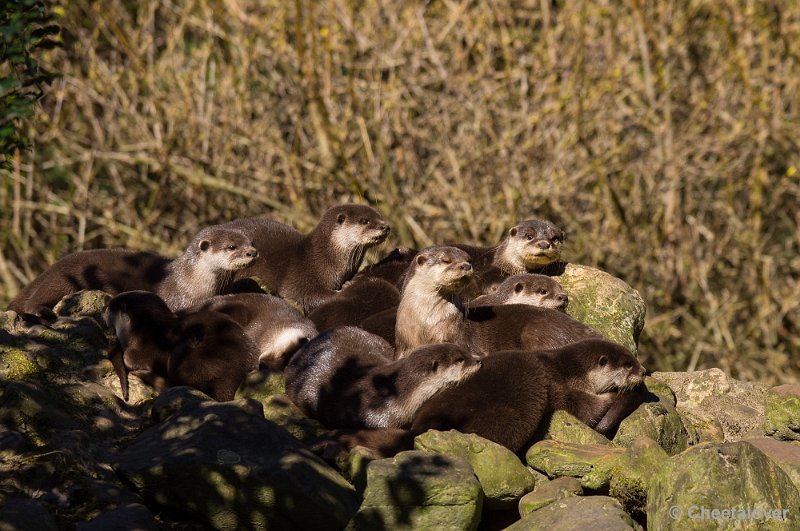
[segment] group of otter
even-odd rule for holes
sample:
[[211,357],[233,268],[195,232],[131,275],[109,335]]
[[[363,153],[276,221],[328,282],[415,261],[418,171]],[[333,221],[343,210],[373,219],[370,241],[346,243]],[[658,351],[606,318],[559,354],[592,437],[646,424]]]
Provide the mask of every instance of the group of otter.
[[[200,230],[181,256],[172,260],[153,253],[114,249],[82,251],[65,256],[18,293],[8,308],[40,324],[55,318],[53,308],[63,296],[88,288],[112,293],[103,317],[117,335],[108,353],[127,401],[129,372],[157,387],[192,385],[217,400],[230,400],[248,373],[260,368],[283,370],[287,395],[305,414],[322,422],[340,442],[368,445],[387,454],[397,451],[427,429],[451,429],[478,434],[520,453],[535,438],[546,416],[563,408],[602,434],[610,434],[641,401],[644,369],[631,353],[564,313],[569,297],[555,280],[540,273],[559,261],[564,232],[547,220],[528,220],[511,227],[501,244],[487,248],[459,245],[430,247],[421,251],[400,247],[375,264],[361,268],[366,250],[385,241],[390,231],[389,223],[372,207],[350,204],[329,208],[308,235],[269,219],[240,219]],[[252,282],[254,278],[275,293],[243,292]]]

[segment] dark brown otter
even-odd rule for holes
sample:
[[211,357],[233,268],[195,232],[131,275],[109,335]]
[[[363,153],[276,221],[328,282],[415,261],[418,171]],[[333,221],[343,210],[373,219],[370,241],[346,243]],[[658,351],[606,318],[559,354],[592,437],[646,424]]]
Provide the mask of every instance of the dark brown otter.
[[292,354],[302,345],[317,335],[317,329],[311,321],[303,317],[299,311],[280,298],[260,293],[238,293],[212,297],[189,308],[188,312],[210,310],[226,314],[239,324],[259,348],[259,367],[282,371]]
[[398,290],[402,288],[406,273],[418,251],[415,249],[407,247],[398,247],[393,250],[386,256],[376,263],[366,267],[355,276],[354,280],[364,277],[375,278],[379,278],[384,280],[395,286]]
[[328,209],[311,232],[305,235],[282,223],[266,219],[250,218],[235,220],[222,226],[244,231],[252,240],[260,255],[252,264],[235,274],[237,279],[256,277],[266,284],[276,295],[296,301],[308,313],[333,296],[357,273],[367,249],[384,241],[390,230],[389,225],[375,209],[364,205],[346,204]]
[[[565,410],[604,435],[610,434],[631,410],[631,405],[620,407],[619,402],[641,401],[642,394],[631,391],[642,382],[645,370],[632,354],[620,345],[604,340],[586,340],[557,349],[535,352],[513,351],[497,352],[483,359],[483,367],[468,379],[436,395],[422,406],[414,417],[411,432],[422,433],[430,429],[454,429],[466,433],[474,433],[503,445],[515,452],[519,452],[532,442],[544,418],[556,410]],[[606,416],[613,406],[615,415]]]
[[506,237],[497,245],[492,247],[480,247],[457,244],[452,245],[467,252],[476,273],[474,285],[471,290],[479,293],[485,293],[490,286],[498,284],[507,276],[524,273],[544,273],[546,267],[558,262],[565,235],[564,231],[548,220],[534,220],[521,221],[509,230]]
[[134,291],[120,294],[112,298],[104,312],[104,320],[116,332],[117,340],[108,355],[119,378],[124,400],[128,400],[128,371],[160,389],[167,385],[189,385],[204,392],[216,400],[230,400],[248,372],[257,368],[258,352],[256,345],[247,336],[241,326],[228,316],[215,311],[203,310],[176,316],[154,292]]
[[170,309],[175,310],[188,306],[194,302],[222,292],[228,287],[232,272],[245,266],[256,257],[257,252],[243,232],[212,226],[200,230],[181,256],[172,260],[153,253],[132,251],[121,249],[104,249],[81,251],[64,256],[25,287],[11,302],[8,308],[22,314],[32,314],[48,319],[56,319],[51,309],[65,296],[83,289],[101,290],[114,294],[136,290],[154,291],[165,301]]
[[339,326],[354,326],[374,315],[386,309],[396,307],[400,300],[400,293],[396,287],[382,278],[357,275],[335,296],[312,311],[308,317],[320,331]]
[[557,281],[545,275],[525,273],[508,277],[501,283],[487,294],[471,300],[468,305],[470,307],[499,305],[504,304],[522,304],[559,310],[564,311],[568,304],[568,295]]
[[[514,304],[465,308],[460,298],[460,292],[468,285],[472,275],[467,253],[452,247],[441,246],[427,249],[418,254],[407,274],[396,316],[394,337],[397,357],[401,357],[414,348],[430,343],[452,342],[476,352],[489,353],[501,350],[537,350],[560,347],[583,339],[601,337],[598,333],[563,313],[550,309]],[[359,325],[372,332],[379,333],[385,330],[392,317],[388,310]]]
[[548,418],[556,410],[565,410],[603,435],[611,437],[623,420],[643,402],[646,392],[641,384],[645,369],[625,348],[605,340],[586,340],[557,349],[539,352],[503,351],[484,357],[481,369],[465,380],[437,394],[422,405],[415,415],[410,429],[342,429],[329,432],[315,447],[329,456],[356,446],[365,446],[377,452],[378,457],[389,457],[400,451],[412,448],[414,437],[430,429],[445,430],[453,429],[466,433],[474,433],[503,445],[516,453],[523,452],[542,435]]
[[349,428],[363,427],[378,428],[408,427],[416,410],[430,397],[474,373],[482,364],[478,357],[453,344],[430,345],[411,352],[403,360],[391,361],[392,349],[383,340],[356,327],[339,327],[323,333],[300,349],[284,371],[287,395],[303,412],[330,427]]

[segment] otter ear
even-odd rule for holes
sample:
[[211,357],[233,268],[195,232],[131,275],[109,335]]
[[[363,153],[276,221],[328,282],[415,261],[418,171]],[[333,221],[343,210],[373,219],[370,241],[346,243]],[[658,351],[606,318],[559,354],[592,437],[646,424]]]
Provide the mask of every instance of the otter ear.
[[598,363],[598,365],[602,367],[606,365],[608,361],[608,360],[607,356],[603,355],[599,358]]
[[518,294],[522,292],[524,290],[524,286],[523,283],[519,282],[521,283],[517,283],[514,288],[514,292]]
[[418,255],[415,260],[417,265],[423,265],[427,260],[425,256],[423,255]]
[[210,246],[210,242],[206,240],[202,240],[199,244],[198,246],[201,251],[206,251],[208,250]]
[[340,213],[337,217],[337,223],[341,225],[342,224],[343,224],[346,219],[346,214],[342,213]]
[[518,231],[517,227],[512,227],[509,232],[509,235],[513,237],[514,236],[516,235]]

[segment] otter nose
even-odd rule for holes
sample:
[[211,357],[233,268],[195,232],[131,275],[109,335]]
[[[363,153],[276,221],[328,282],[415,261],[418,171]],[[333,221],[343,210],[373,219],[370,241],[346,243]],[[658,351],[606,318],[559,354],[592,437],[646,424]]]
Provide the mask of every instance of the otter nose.
[[469,262],[465,262],[460,265],[460,269],[464,271],[470,271],[472,268],[471,264]]
[[258,256],[258,252],[256,248],[253,247],[249,249],[245,253],[247,257],[251,257],[254,258]]
[[556,298],[566,304],[569,302],[569,298],[567,294],[561,294]]
[[391,228],[389,224],[385,222],[381,222],[378,226],[379,230],[381,230],[384,234],[388,234],[391,230]]
[[546,249],[544,250],[551,248],[551,244],[549,241],[545,240],[541,240],[536,243],[537,247],[541,249]]

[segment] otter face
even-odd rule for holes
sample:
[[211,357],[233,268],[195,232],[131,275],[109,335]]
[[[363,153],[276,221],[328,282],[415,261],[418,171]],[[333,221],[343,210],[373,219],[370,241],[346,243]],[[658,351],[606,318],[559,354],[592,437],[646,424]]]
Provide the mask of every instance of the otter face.
[[509,230],[506,249],[506,260],[520,270],[527,270],[548,265],[560,259],[561,248],[565,239],[565,233],[552,222],[545,220],[528,220],[520,223]]
[[612,349],[607,349],[598,353],[594,368],[590,369],[588,376],[596,395],[608,392],[629,390],[642,382],[645,372],[644,368],[635,357],[622,347]]
[[193,251],[201,256],[203,261],[209,265],[211,269],[219,271],[235,271],[243,268],[248,265],[258,256],[258,252],[248,237],[242,231],[230,229],[223,229],[219,227],[207,227],[198,233],[188,251]]
[[332,227],[331,239],[335,246],[348,252],[355,248],[367,248],[383,243],[390,231],[390,227],[381,214],[373,208],[362,205],[349,204],[333,207],[324,214],[320,224],[324,221]]
[[563,310],[567,307],[569,299],[567,294],[559,284],[551,278],[544,275],[532,274],[521,274],[511,276],[504,280],[496,290],[497,296],[502,300],[501,304],[522,304],[559,310]]
[[468,255],[465,251],[453,247],[439,246],[426,249],[417,254],[412,265],[413,270],[412,277],[416,279],[424,278],[441,294],[458,294],[467,286],[474,273]]

